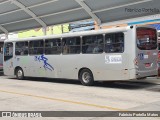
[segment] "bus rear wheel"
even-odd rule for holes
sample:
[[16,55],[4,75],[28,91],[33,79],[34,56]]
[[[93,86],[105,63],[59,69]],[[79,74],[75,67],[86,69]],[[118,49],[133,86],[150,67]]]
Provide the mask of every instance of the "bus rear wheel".
[[88,69],[84,69],[80,72],[79,79],[83,85],[88,86],[92,86],[94,84],[94,80],[92,72]]
[[24,73],[22,69],[23,68],[17,68],[16,73],[16,78],[20,80],[24,79]]

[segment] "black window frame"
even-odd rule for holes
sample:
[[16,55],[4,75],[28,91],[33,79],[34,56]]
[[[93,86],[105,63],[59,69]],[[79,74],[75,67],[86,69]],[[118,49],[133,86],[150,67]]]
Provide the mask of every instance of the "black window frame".
[[[61,38],[55,38],[51,39],[45,39],[45,43],[43,44],[45,44],[44,49],[44,54],[47,55],[60,55],[62,52],[62,42]],[[54,45],[51,47],[47,47],[46,44],[47,46],[46,42],[49,41],[47,42],[54,41],[58,42],[55,40],[59,40],[60,42],[59,41],[60,45],[57,45],[57,42],[56,45]],[[57,48],[57,53],[47,53],[47,49],[53,49],[53,48]],[[60,50],[58,53],[58,46]],[[51,50],[51,51],[52,51],[53,50]]]
[[[27,41],[17,41],[19,42],[15,42],[15,55],[18,56],[28,56],[29,54],[29,42]],[[28,48],[25,48],[25,51],[24,48],[23,49],[19,48],[18,48],[20,51],[21,52],[25,54],[17,54],[16,50],[17,50],[17,45],[16,47],[17,43],[25,43],[22,45],[25,45],[20,47],[26,47]],[[27,50],[27,53],[24,52]],[[24,44],[28,43],[27,44],[27,45]],[[23,51],[22,52],[22,50],[23,50]]]
[[[40,40],[31,40],[31,41],[29,41],[29,55],[41,55],[44,54],[44,44],[46,43],[44,41],[43,39],[40,39]],[[42,46],[40,46],[41,43],[40,42],[38,47],[36,46],[35,48],[34,45],[37,45],[37,44],[35,44],[36,42],[39,42],[42,41]],[[33,51],[37,51],[36,53],[35,52],[31,53],[31,50],[33,50]],[[33,46],[30,45],[32,41],[34,44],[33,44]],[[41,51],[41,53],[38,53],[39,51]],[[35,43],[34,43],[35,42]],[[32,47],[32,48],[31,48]]]
[[[105,34],[104,45],[105,47],[104,52],[107,53],[124,53],[125,49],[125,36],[124,32],[117,32],[115,33],[109,33]],[[117,34],[121,34],[123,39],[122,40],[118,40],[116,39],[116,35],[119,35]],[[107,36],[112,36],[112,40],[108,41],[110,40],[106,41],[106,38]],[[118,45],[119,43],[119,47]]]
[[[104,35],[102,34],[96,34],[94,35],[90,35],[82,36],[82,42],[81,47],[82,45],[82,54],[102,54],[104,51]],[[83,38],[88,37],[96,37],[100,36],[102,37],[101,42],[103,43],[99,43],[101,41],[90,40],[93,42],[94,42],[94,43],[90,44],[83,43],[87,41]],[[88,50],[88,53],[87,50],[88,49],[90,48],[92,50]],[[86,45],[88,47],[85,48]],[[96,43],[95,42],[98,42],[98,45],[97,43]],[[98,47],[99,51],[97,49]],[[84,51],[85,49],[86,49],[86,51]],[[97,38],[96,40],[98,40]],[[100,48],[101,46],[101,50]]]
[[[74,54],[80,54],[81,52],[81,36],[75,36],[73,37],[66,37],[62,38],[62,53],[63,55]],[[78,42],[73,43],[75,44],[69,44],[68,41],[69,40],[74,38],[77,38],[75,39],[80,41]],[[78,51],[76,52],[70,52],[73,50]],[[79,49],[76,48],[79,47]],[[80,44],[77,44],[78,43]]]

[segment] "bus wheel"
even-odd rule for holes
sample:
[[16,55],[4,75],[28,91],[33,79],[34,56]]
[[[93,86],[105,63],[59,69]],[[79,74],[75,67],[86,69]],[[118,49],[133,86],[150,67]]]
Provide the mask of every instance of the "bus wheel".
[[22,69],[20,68],[19,67],[16,71],[16,75],[17,79],[21,80],[24,79],[24,73]]
[[90,86],[94,84],[94,80],[92,72],[88,69],[83,69],[80,73],[79,78],[82,84],[86,86]]

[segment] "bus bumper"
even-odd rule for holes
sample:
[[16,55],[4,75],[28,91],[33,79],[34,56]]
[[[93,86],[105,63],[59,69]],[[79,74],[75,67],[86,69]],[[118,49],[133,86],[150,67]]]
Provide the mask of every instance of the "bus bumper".
[[158,75],[158,70],[156,68],[155,70],[141,71],[137,71],[136,73],[136,77],[139,78],[147,77],[156,76]]

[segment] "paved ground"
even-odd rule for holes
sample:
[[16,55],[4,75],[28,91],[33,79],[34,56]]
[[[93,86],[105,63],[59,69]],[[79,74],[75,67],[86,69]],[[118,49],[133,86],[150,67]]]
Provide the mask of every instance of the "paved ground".
[[[79,81],[71,80],[44,79],[42,78],[31,78],[24,80],[18,80],[4,76],[0,76],[0,111],[125,111],[123,110],[131,111],[135,110],[142,111],[140,110],[151,111],[160,111],[160,79],[153,78],[149,78],[146,80],[141,81],[133,80],[135,81],[109,82],[97,82],[94,86],[90,87],[82,86]],[[97,119],[107,119],[105,118],[84,118],[92,120]],[[146,120],[150,120],[151,118],[142,118]],[[134,118],[124,118],[131,120]],[[160,118],[152,118],[153,119],[160,119]],[[58,118],[61,119],[67,119],[65,118]],[[75,119],[73,118],[66,118],[69,119]],[[83,117],[78,119],[84,119]],[[50,119],[52,118],[47,118]],[[116,119],[118,118],[113,118]]]

